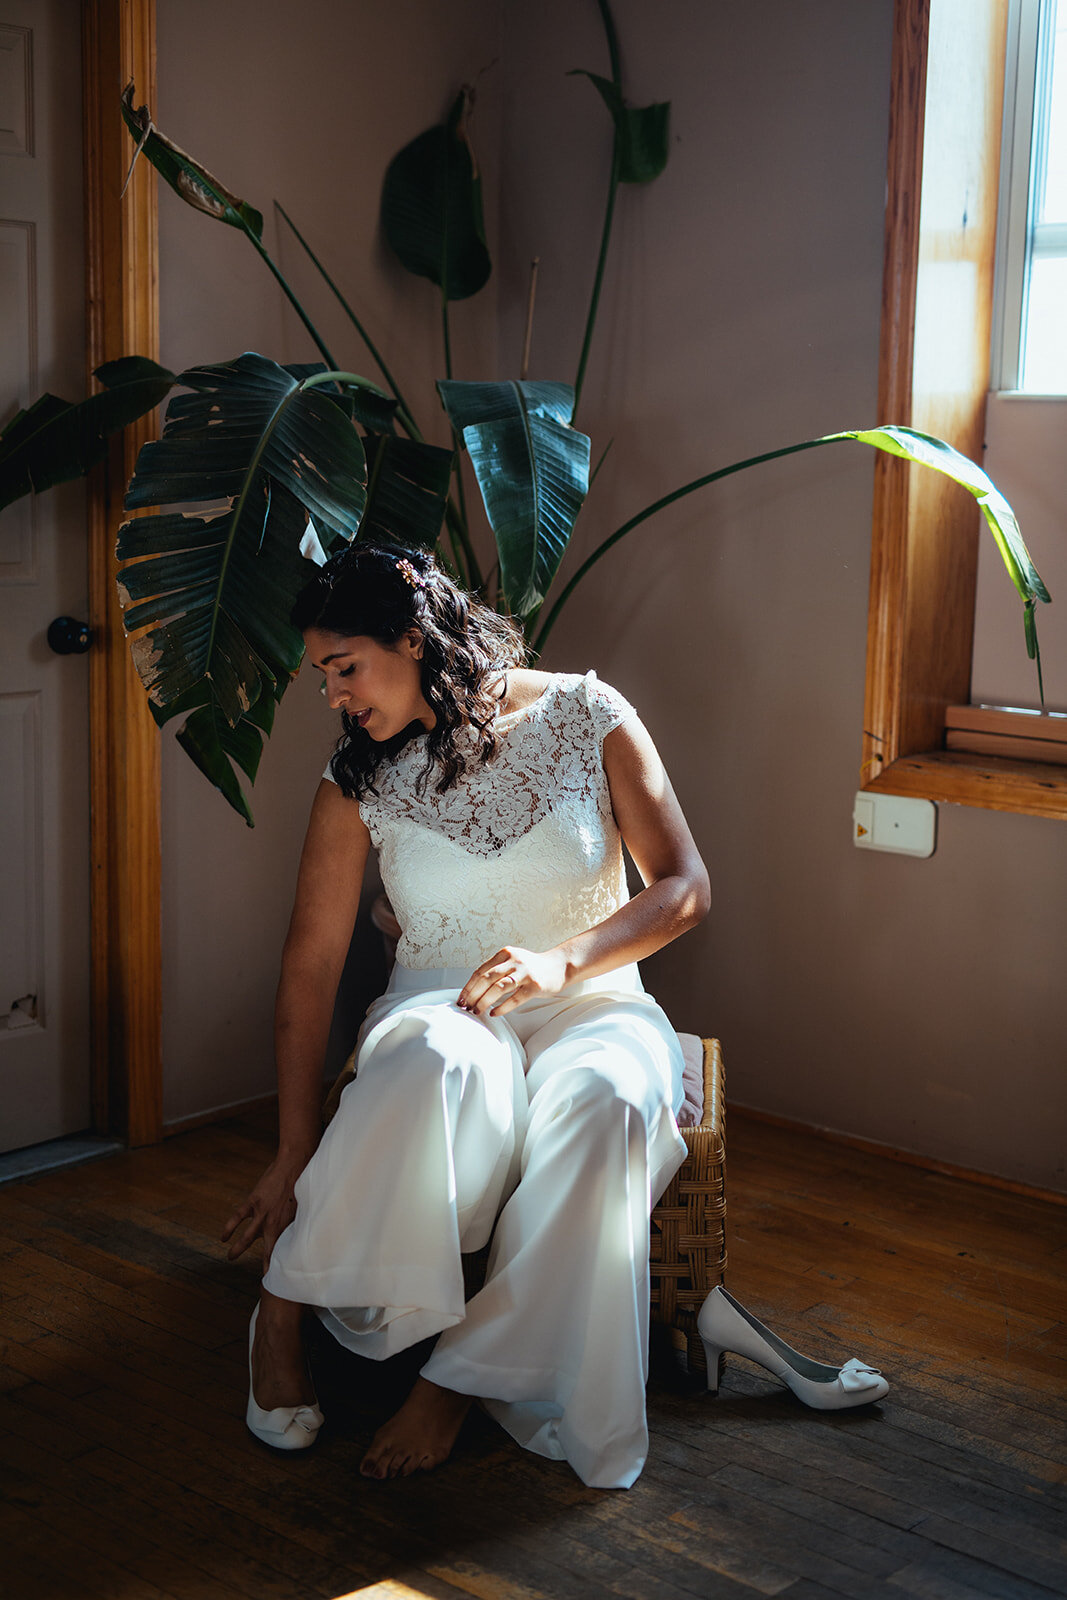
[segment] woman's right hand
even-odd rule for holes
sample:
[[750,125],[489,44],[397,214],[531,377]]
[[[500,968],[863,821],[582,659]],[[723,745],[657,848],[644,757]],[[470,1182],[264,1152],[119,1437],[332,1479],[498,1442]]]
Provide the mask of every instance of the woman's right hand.
[[295,1184],[313,1152],[309,1151],[301,1156],[277,1155],[244,1202],[236,1207],[228,1219],[221,1235],[222,1242],[233,1239],[226,1257],[232,1262],[248,1249],[257,1237],[262,1237],[264,1248],[263,1273],[267,1272],[274,1246],[278,1238],[293,1219],[296,1213]]

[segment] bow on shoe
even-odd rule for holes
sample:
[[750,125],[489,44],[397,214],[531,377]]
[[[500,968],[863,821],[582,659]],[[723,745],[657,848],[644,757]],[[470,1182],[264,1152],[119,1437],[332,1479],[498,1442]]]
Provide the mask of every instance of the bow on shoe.
[[854,1358],[850,1358],[840,1369],[839,1377],[843,1389],[847,1391],[855,1391],[874,1386],[881,1377],[880,1371]]

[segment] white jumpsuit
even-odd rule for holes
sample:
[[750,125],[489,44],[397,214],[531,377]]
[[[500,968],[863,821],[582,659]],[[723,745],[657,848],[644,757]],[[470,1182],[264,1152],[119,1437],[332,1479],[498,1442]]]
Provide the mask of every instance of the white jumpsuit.
[[[464,1013],[454,1002],[475,967],[506,943],[541,951],[603,920],[627,899],[622,850],[602,763],[603,738],[634,710],[592,674],[556,674],[534,705],[498,720],[499,752],[488,766],[479,762],[445,795],[417,783],[426,761],[421,738],[376,779],[379,793],[358,802],[380,856],[381,875],[403,932],[389,989],[369,1010],[360,1037],[357,1074],[296,1187],[297,1216],[276,1243],[264,1284],[271,1293],[312,1306],[330,1331],[350,1349],[379,1360],[439,1333],[423,1374],[439,1385],[476,1396],[522,1446],[568,1463],[588,1485],[626,1488],[637,1479],[647,1454],[648,1262],[650,1210],[686,1154],[674,1116],[682,1101],[682,1057],[675,1033],[630,966],[523,1005],[497,1019]],[[460,1256],[493,1237],[485,1286],[465,1305]]]

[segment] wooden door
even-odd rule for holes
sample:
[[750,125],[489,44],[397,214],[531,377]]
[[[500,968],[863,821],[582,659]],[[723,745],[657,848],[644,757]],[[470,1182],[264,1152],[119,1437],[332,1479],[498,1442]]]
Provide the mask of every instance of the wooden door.
[[[80,482],[18,502],[0,514],[0,1140],[0,1149],[13,1149],[84,1129],[90,1126],[88,668],[85,654],[55,654],[46,641],[49,625],[58,616],[83,621],[87,614],[86,498]],[[81,96],[81,21],[79,0],[0,0],[0,422],[46,390],[75,400],[84,394],[85,337]]]

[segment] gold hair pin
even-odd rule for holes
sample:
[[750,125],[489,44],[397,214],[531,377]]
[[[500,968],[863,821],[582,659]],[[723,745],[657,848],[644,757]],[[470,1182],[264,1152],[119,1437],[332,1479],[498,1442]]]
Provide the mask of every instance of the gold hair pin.
[[406,557],[396,561],[396,568],[408,584],[414,589],[421,587],[421,580],[412,563]]

